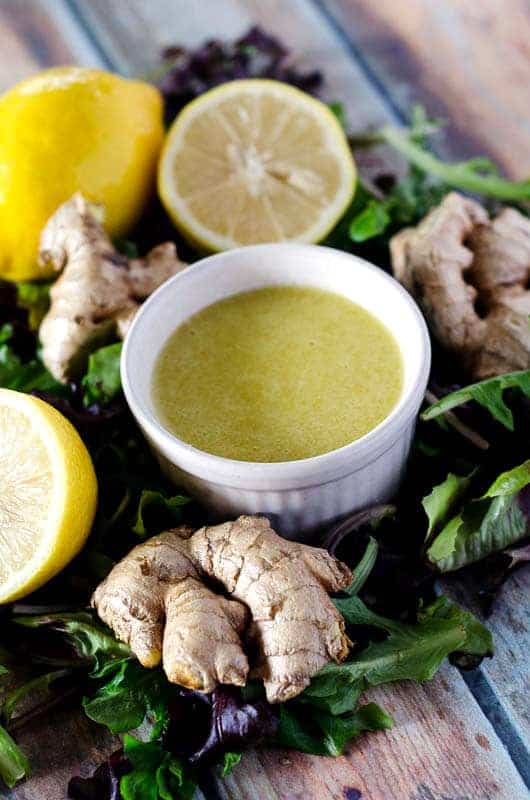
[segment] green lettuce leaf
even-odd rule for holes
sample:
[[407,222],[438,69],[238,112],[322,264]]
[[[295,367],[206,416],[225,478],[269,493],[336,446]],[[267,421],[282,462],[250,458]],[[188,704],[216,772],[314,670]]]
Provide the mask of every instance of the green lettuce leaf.
[[120,793],[124,800],[174,800],[178,798],[185,800],[191,800],[197,787],[195,779],[184,766],[181,761],[166,750],[160,744],[153,742],[143,742],[130,735],[125,735],[123,740],[125,754],[133,766],[133,770],[121,778],[120,785]]
[[350,740],[364,731],[386,729],[392,726],[392,719],[381,709],[372,703],[358,707],[359,699],[369,686],[401,680],[427,681],[433,677],[446,657],[454,652],[485,657],[493,653],[492,635],[472,614],[461,609],[443,596],[419,614],[417,623],[409,624],[398,622],[375,614],[357,596],[333,601],[349,625],[375,627],[388,634],[383,641],[373,642],[358,654],[354,653],[343,664],[329,664],[320,671],[300,696],[280,707],[280,722],[278,741],[279,745],[321,755],[340,755]]
[[123,733],[136,728],[143,722],[148,713],[154,724],[151,738],[156,738],[165,728],[169,720],[167,705],[174,688],[167,680],[162,671],[158,669],[152,670],[145,669],[136,661],[127,660],[119,663],[115,672],[107,682],[99,688],[93,697],[84,698],[83,705],[86,714],[94,721],[105,726],[113,733]]
[[374,198],[369,200],[364,208],[354,216],[349,225],[349,235],[352,241],[357,243],[361,243],[380,235],[386,230],[392,220],[388,208],[388,202],[378,200]]
[[423,498],[422,504],[428,519],[428,526],[425,540],[429,540],[434,532],[440,528],[445,522],[450,514],[468,490],[472,479],[475,473],[473,472],[466,476],[460,476],[450,473],[444,481],[433,488],[431,492]]
[[104,405],[114,398],[121,390],[120,362],[122,343],[118,342],[98,349],[89,356],[87,372],[82,380],[84,391],[84,400],[87,407],[96,403]]
[[232,752],[225,752],[223,755],[223,760],[221,766],[221,775],[223,778],[228,776],[236,765],[240,763],[242,757],[242,753]]
[[431,420],[454,408],[470,401],[475,401],[491,413],[494,418],[510,431],[514,430],[513,413],[504,400],[504,393],[506,389],[516,388],[523,392],[526,396],[530,397],[530,370],[510,373],[482,381],[465,387],[449,394],[427,408],[420,417],[424,420]]
[[7,694],[2,703],[2,715],[5,725],[9,726],[14,713],[18,705],[29,695],[34,691],[47,692],[52,682],[61,678],[68,674],[68,670],[57,670],[39,676],[28,681],[18,687]]
[[124,660],[132,658],[131,649],[125,644],[117,641],[110,629],[95,620],[93,615],[87,611],[69,614],[19,615],[14,617],[14,621],[18,624],[31,629],[48,629],[58,631],[67,635],[76,653],[82,659],[92,663],[91,676],[95,678],[102,677],[120,665]]
[[395,232],[404,226],[417,223],[431,209],[439,203],[448,189],[444,185],[435,183],[419,169],[412,167],[407,175],[400,180],[383,198],[374,196],[365,186],[359,185],[353,202],[345,217],[345,221],[341,222],[330,238],[329,243],[342,249],[348,249],[348,243],[360,244],[378,238],[382,241],[387,240]]
[[155,490],[143,490],[139,500],[134,524],[132,531],[138,535],[144,537],[156,530],[161,530],[166,527],[181,521],[181,509],[190,502],[190,498],[182,495],[167,496],[163,492]]
[[356,596],[360,591],[371,573],[376,561],[379,547],[377,540],[370,536],[364,553],[361,559],[354,569],[352,581],[348,587],[344,590],[347,595]]
[[52,283],[21,282],[17,284],[17,302],[18,306],[25,309],[29,312],[28,317],[29,326],[31,330],[37,331],[43,318],[49,309],[50,301],[49,293]]
[[340,756],[350,741],[365,731],[387,730],[393,726],[393,721],[376,703],[363,704],[357,711],[339,716],[329,713],[317,708],[305,708],[295,703],[288,703],[280,706],[280,721],[276,742],[279,746],[317,755]]
[[9,322],[0,327],[0,387],[26,392],[36,390],[57,393],[64,393],[64,387],[53,378],[41,361],[35,358],[24,363],[8,344],[13,334],[13,328]]
[[372,143],[384,143],[391,146],[404,156],[411,166],[448,187],[506,201],[523,202],[530,199],[530,179],[519,181],[511,181],[501,176],[496,165],[489,159],[482,156],[472,158],[466,161],[447,163],[439,159],[428,149],[427,136],[440,125],[429,119],[422,108],[417,106],[413,110],[411,127],[407,128],[385,125],[371,137]]
[[8,788],[12,788],[16,783],[30,775],[30,768],[29,761],[12,738],[4,728],[0,725],[0,777]]
[[520,491],[530,483],[530,458],[520,465],[512,469],[501,474],[493,483],[483,496],[491,498],[510,495]]
[[[491,634],[471,613],[463,610],[442,596],[420,613],[416,624],[401,623],[375,614],[357,597],[334,601],[349,625],[369,625],[385,631],[388,635],[382,642],[371,643],[365,650],[340,665],[330,664],[323,668],[309,689],[323,692],[321,681],[325,681],[326,691],[335,692],[347,682],[357,691],[368,686],[402,680],[428,681],[435,675],[444,659],[452,653],[459,652],[488,656],[493,654]],[[477,629],[482,634],[477,637]]]
[[347,124],[346,113],[344,105],[341,101],[333,101],[327,104],[329,108],[332,112],[343,129],[347,129]]
[[522,502],[521,491],[530,484],[530,459],[517,467],[500,475],[481,498],[473,499],[457,514],[448,521],[432,542],[427,551],[427,558],[441,572],[453,571],[484,558],[491,553],[499,551],[513,544],[530,533],[530,518],[528,508],[528,503]]

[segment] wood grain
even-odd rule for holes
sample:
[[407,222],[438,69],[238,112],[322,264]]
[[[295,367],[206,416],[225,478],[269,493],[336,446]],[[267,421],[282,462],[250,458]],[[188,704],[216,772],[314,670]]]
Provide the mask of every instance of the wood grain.
[[499,742],[493,729],[471,697],[464,683],[455,670],[447,666],[442,669],[437,678],[427,685],[397,684],[371,691],[369,696],[394,716],[396,724],[392,731],[366,735],[351,746],[346,758],[326,759],[275,751],[248,754],[230,776],[217,786],[222,800],[313,800],[361,798],[365,800],[502,800],[523,800],[527,795],[527,789]]
[[[528,52],[523,37],[527,22],[522,0],[508,0],[512,11],[505,20],[494,19],[495,0],[473,5],[462,0],[379,0],[378,4],[365,0],[186,0],[114,0],[111,10],[107,0],[8,0],[0,5],[0,84],[4,86],[44,65],[74,61],[111,65],[127,74],[143,74],[156,65],[161,47],[168,44],[195,45],[209,37],[234,37],[257,22],[289,42],[299,62],[325,70],[328,98],[345,100],[353,129],[396,118],[394,108],[403,113],[412,99],[428,100],[429,108],[452,118],[452,153],[462,156],[486,149],[515,175],[528,168],[528,93],[520,73],[526,69]],[[456,670],[446,667],[435,681],[426,686],[396,685],[373,692],[373,698],[395,716],[396,727],[390,732],[367,736],[354,745],[346,757],[326,760],[275,751],[248,754],[227,781],[212,778],[213,794],[228,800],[448,800],[521,800],[529,794],[495,731]],[[116,745],[111,736],[71,712],[62,712],[19,737],[36,767],[32,781],[3,796],[12,800],[64,800],[67,779],[75,770],[85,774]],[[526,686],[527,662],[522,627],[526,579],[518,578],[494,622],[499,656],[484,666],[484,673],[522,735],[528,722]],[[342,20],[363,58],[359,61],[322,12],[324,5]]]
[[114,13],[110,16],[106,0],[94,0],[89,4],[79,0],[73,0],[73,4],[86,24],[90,25],[107,55],[123,73],[136,75],[148,72],[158,63],[162,48],[170,44],[197,45],[210,38],[232,38],[242,34],[253,24],[259,24],[282,38],[291,48],[297,62],[310,68],[321,67],[327,79],[326,92],[330,98],[343,100],[349,106],[352,125],[356,130],[389,119],[389,112],[385,103],[366,81],[362,71],[350,57],[346,46],[338,40],[318,9],[306,0],[266,0],[202,0],[190,3],[185,0],[158,0],[149,4],[138,0],[119,0],[113,4]]
[[448,119],[447,148],[456,156],[491,155],[512,177],[523,178],[530,174],[530,149],[528,145],[530,130],[530,8],[526,0],[470,2],[466,0],[351,0],[318,0],[345,30],[361,53],[377,81],[383,85],[400,111],[407,116],[413,102],[422,102],[431,113]]
[[83,34],[78,30],[62,0],[7,0],[0,5],[0,92],[41,68],[65,64],[82,63],[92,66],[99,66],[100,62],[97,52]]
[[[484,663],[483,672],[495,690],[498,697],[502,699],[504,707],[523,740],[530,746],[530,665],[529,661],[530,647],[530,570],[523,568],[511,577],[499,599],[493,619],[497,657]],[[474,609],[468,598],[466,600],[471,608],[480,614],[479,609]]]
[[[168,45],[196,46],[211,38],[232,39],[241,35],[252,25],[259,25],[282,39],[289,47],[296,63],[309,69],[321,68],[325,78],[323,93],[325,99],[342,101],[348,110],[348,126],[353,132],[397,120],[387,102],[367,80],[363,68],[354,60],[346,42],[340,40],[317,5],[309,0],[213,0],[194,2],[187,0],[157,0],[148,4],[138,0],[115,0],[113,6],[115,13],[109,15],[107,0],[93,0],[89,3],[79,0],[71,0],[70,5],[75,9],[79,19],[98,41],[107,61],[123,74],[135,76],[148,75],[159,64],[161,51]],[[384,170],[403,171],[403,160],[388,148],[379,148],[377,154],[362,148],[358,154],[358,165],[365,181],[379,173],[384,162]]]
[[8,800],[64,800],[69,779],[74,775],[86,776],[92,773],[94,768],[121,745],[119,739],[110,735],[105,728],[93,724],[77,710],[62,710],[53,713],[22,731],[16,739],[30,760],[32,771],[31,779],[2,796],[0,788],[0,796]]
[[[528,655],[530,651],[530,570],[523,567],[511,576],[500,592],[490,617],[485,619],[477,601],[479,586],[469,578],[459,581],[454,578],[444,581],[444,589],[454,600],[472,611],[492,629],[494,635],[495,657],[483,662],[480,670],[481,678],[485,683],[483,694],[489,689],[496,700],[501,703],[503,720],[499,720],[499,726],[510,727],[509,735],[519,740],[512,745],[517,745],[520,752],[519,757],[524,763],[519,767],[530,776],[530,706],[528,700],[530,693],[530,667]],[[481,693],[481,684],[477,682],[477,691]]]

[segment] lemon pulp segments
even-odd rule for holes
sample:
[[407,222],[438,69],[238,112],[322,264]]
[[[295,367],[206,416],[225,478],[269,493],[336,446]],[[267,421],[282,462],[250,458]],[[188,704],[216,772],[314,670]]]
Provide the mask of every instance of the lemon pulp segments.
[[82,547],[90,531],[96,507],[97,483],[89,454],[73,426],[57,411],[41,400],[13,391],[0,389],[0,480],[3,488],[0,497],[0,603],[14,600],[36,589],[60,571]]
[[0,561],[0,586],[6,584],[12,572],[21,571],[33,555],[35,535],[42,537],[45,533],[51,510],[52,499],[48,490],[53,483],[53,469],[49,454],[43,442],[32,435],[30,419],[24,415],[14,413],[8,405],[0,409],[0,429],[2,433],[0,444],[0,472],[4,482],[0,507],[0,547],[3,557]]
[[207,250],[220,250],[251,243],[292,240],[310,242],[320,241],[334,226],[350,202],[355,188],[355,166],[346,138],[336,118],[326,105],[295,88],[275,81],[255,79],[230,82],[208,92],[189,104],[177,118],[168,135],[159,166],[159,192],[167,210],[175,223],[194,243]]

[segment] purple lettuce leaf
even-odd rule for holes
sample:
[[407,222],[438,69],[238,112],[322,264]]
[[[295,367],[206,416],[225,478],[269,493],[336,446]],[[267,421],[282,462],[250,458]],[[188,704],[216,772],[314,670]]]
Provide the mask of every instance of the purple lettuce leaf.
[[162,56],[169,67],[158,83],[165,101],[166,119],[168,124],[188,102],[213,87],[231,80],[249,78],[267,78],[289,83],[309,93],[316,93],[322,82],[322,74],[317,70],[304,71],[297,68],[290,62],[288,49],[276,38],[257,26],[249,29],[247,33],[236,41],[224,42],[215,39],[209,40],[196,49],[191,51],[181,47],[167,47]]

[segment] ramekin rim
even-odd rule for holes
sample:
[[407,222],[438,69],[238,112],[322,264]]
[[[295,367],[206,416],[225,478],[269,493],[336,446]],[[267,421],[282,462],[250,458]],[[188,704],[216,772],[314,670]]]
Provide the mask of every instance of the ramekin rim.
[[[400,433],[417,413],[422,401],[430,370],[431,356],[430,338],[424,317],[409,293],[390,275],[372,263],[355,255],[326,246],[292,242],[251,245],[221,252],[201,259],[166,281],[144,303],[137,314],[125,339],[121,361],[121,377],[124,393],[130,409],[142,429],[167,458],[185,471],[199,478],[225,485],[232,479],[239,488],[258,488],[258,483],[264,483],[269,489],[294,487],[299,488],[319,485],[356,471],[351,461],[361,462],[365,455],[376,450],[379,455],[388,450],[399,437]],[[353,260],[366,269],[377,272],[407,303],[415,319],[421,339],[421,363],[411,384],[387,417],[362,437],[341,447],[316,456],[297,460],[274,462],[255,462],[232,459],[205,452],[170,433],[136,395],[133,384],[129,378],[129,363],[136,333],[149,309],[157,303],[159,297],[177,282],[184,281],[189,274],[209,269],[212,263],[233,253],[262,251],[272,249],[320,250],[332,253],[334,258]]]

